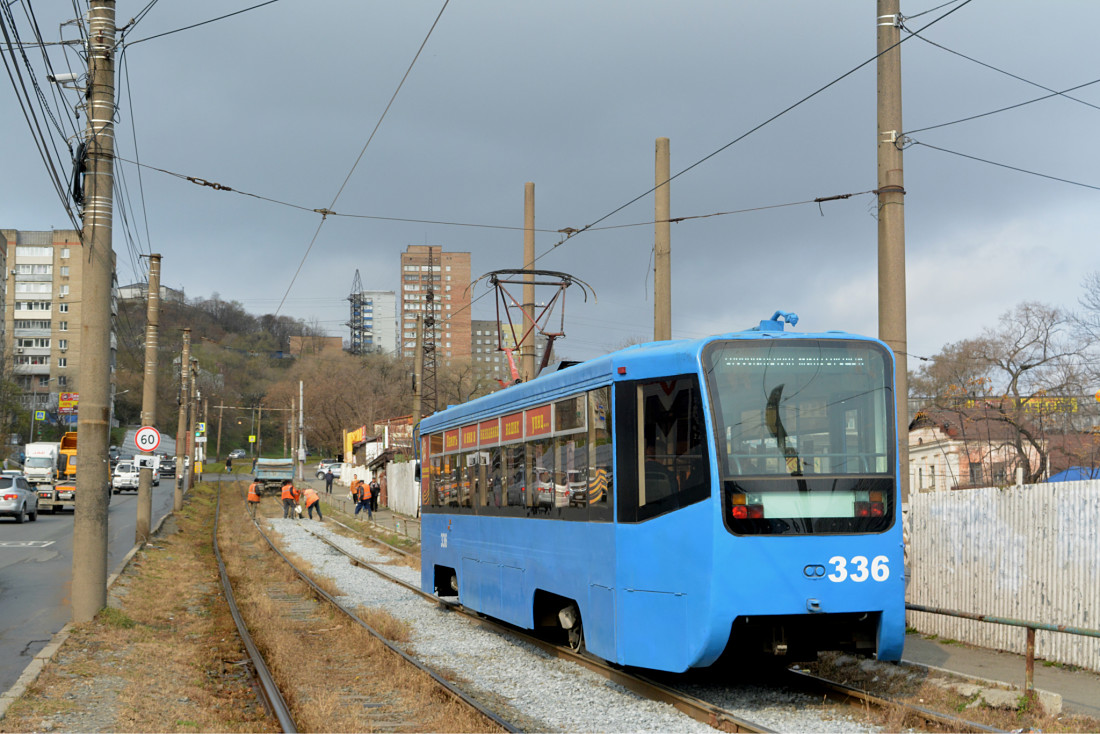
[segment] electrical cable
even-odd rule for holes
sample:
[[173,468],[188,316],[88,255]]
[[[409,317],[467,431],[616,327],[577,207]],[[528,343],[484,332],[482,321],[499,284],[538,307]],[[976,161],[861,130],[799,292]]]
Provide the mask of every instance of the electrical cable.
[[289,284],[281,302],[274,314],[278,314],[303,267],[315,243],[326,220],[327,214],[335,205],[377,132],[430,38],[443,14],[449,4],[450,0],[445,0],[440,10],[428,31],[371,133],[333,199],[329,207],[320,212],[322,217],[308,246]]
[[[750,129],[724,145],[671,176],[665,181],[657,184],[585,226],[568,234],[567,240],[590,230],[598,224],[628,207],[731,147],[850,76],[860,69],[907,41],[910,36],[902,39],[863,62]],[[920,28],[921,32],[938,23],[967,5],[974,0],[962,0],[960,4]],[[563,243],[559,242],[535,258],[535,263]]]
[[1054,176],[1040,173],[1026,169],[997,162],[971,155],[914,140],[908,138],[907,143],[911,145],[918,145],[949,154],[1018,172],[1093,190],[1100,190],[1100,186],[1088,184]]
[[[1016,104],[1004,107],[983,113],[970,116],[949,122],[924,127],[904,132],[903,136],[949,126],[985,117],[1018,108],[1058,96],[1062,96],[1072,100],[1079,101],[1072,97],[1068,97],[1065,92],[1075,91],[1095,84],[1100,83],[1100,79],[1098,79],[1072,87],[1061,92],[1056,92]],[[1087,106],[1100,108],[1085,102]]]
[[[151,36],[133,41],[128,41],[127,45],[133,45],[202,26],[222,20],[273,4],[280,0],[267,0],[267,1],[224,15],[173,30]],[[149,5],[155,4],[155,1]]]

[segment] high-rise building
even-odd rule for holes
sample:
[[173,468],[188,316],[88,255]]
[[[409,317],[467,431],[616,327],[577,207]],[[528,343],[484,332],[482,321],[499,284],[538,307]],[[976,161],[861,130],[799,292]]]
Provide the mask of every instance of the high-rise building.
[[[436,358],[442,361],[467,360],[471,357],[471,316],[470,309],[471,261],[469,252],[444,252],[441,246],[427,245],[410,245],[401,256],[401,305],[400,338],[403,356],[413,357],[416,344],[416,316],[434,313],[434,347]],[[428,296],[430,286],[433,298],[429,306]]]
[[364,354],[374,352],[382,352],[396,355],[397,340],[396,295],[394,291],[360,290],[348,296],[351,303],[351,313],[349,325],[351,332],[349,351],[354,354]]
[[[516,344],[511,332],[506,323],[502,328],[496,320],[473,320],[471,326],[471,357],[474,368],[481,375],[511,383],[511,371],[506,353],[497,347],[513,350],[513,361],[518,371],[520,367],[520,355],[516,349]],[[536,353],[536,365],[541,364],[549,340],[536,331],[532,333],[535,337]],[[516,326],[517,336],[522,338],[524,323]],[[533,336],[527,336],[529,341]]]
[[[4,326],[6,351],[11,355],[14,379],[21,389],[23,406],[37,410],[57,411],[62,422],[75,424],[79,373],[83,263],[81,233],[75,230],[23,231],[0,229],[0,240],[6,259],[4,267],[6,285]],[[113,373],[117,345],[113,331],[111,337],[111,368]],[[117,307],[112,294],[112,314]]]

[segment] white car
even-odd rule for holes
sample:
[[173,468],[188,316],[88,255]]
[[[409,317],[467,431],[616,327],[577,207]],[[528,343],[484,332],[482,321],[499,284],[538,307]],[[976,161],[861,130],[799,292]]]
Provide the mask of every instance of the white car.
[[8,476],[0,476],[0,515],[12,516],[16,523],[22,523],[28,516],[31,521],[36,521],[38,516],[38,495],[23,476]]
[[139,487],[139,480],[140,476],[138,467],[132,461],[123,461],[116,465],[112,476],[111,483],[112,490],[114,494],[118,494],[122,491],[131,490],[137,492]]
[[317,479],[321,480],[325,479],[328,470],[331,469],[336,479],[340,478],[344,465],[342,462],[323,461],[317,466],[316,477]]

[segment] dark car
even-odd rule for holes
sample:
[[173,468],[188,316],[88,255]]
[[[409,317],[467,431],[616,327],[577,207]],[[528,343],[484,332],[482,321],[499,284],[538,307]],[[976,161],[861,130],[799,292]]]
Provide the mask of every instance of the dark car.
[[109,460],[112,462],[116,462],[120,460],[121,456],[121,452],[117,446],[110,446],[108,452]]
[[161,476],[172,477],[176,477],[176,457],[172,456],[166,456],[161,458],[158,473]]

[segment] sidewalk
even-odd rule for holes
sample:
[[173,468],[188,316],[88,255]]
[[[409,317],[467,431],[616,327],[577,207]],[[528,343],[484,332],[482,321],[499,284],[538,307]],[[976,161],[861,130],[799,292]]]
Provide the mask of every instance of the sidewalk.
[[[1025,675],[1025,657],[1014,653],[1002,652],[956,643],[949,644],[925,638],[919,634],[906,634],[903,660],[964,675],[1011,684],[1023,691]],[[1037,660],[1035,665],[1034,682],[1035,688],[1062,695],[1064,713],[1100,718],[1100,673],[1046,665]]]

